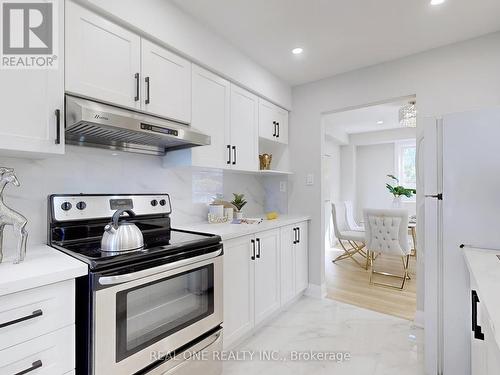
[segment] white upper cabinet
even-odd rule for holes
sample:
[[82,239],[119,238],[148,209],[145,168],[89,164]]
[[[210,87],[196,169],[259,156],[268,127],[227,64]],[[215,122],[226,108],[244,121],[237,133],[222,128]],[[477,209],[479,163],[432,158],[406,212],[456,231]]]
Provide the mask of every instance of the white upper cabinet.
[[231,120],[230,135],[231,159],[230,161],[232,168],[245,171],[258,171],[258,135],[257,131],[258,121],[258,98],[253,94],[233,84],[231,86]]
[[68,0],[66,11],[66,91],[80,95],[122,106],[140,109],[140,87],[141,37]]
[[288,144],[288,112],[285,110],[263,99],[259,98],[259,137],[284,144]]
[[279,229],[257,233],[256,238],[255,280],[255,323],[258,324],[274,313],[280,306],[280,242]]
[[142,102],[142,109],[150,113],[180,121],[186,123],[190,123],[191,119],[191,62],[163,48],[142,38],[142,85],[143,89]]
[[[0,70],[0,84],[2,88],[0,92],[0,112],[2,116],[0,123],[0,151],[45,154],[64,154],[64,34],[60,32],[57,40],[58,46],[58,68],[51,70],[45,69],[23,70]],[[54,2],[57,11],[59,20],[63,20],[64,14],[64,1]]]
[[87,9],[69,1],[66,11],[66,91],[77,95],[91,98],[105,102],[146,112],[186,123],[191,122],[191,62],[155,44]]
[[230,83],[224,79],[198,66],[193,65],[192,70],[192,126],[197,129],[211,136],[211,144],[207,146],[196,147],[191,150],[192,160],[192,165],[201,167],[224,168],[229,167],[229,153],[231,150],[226,147],[230,144],[229,136],[230,120]]

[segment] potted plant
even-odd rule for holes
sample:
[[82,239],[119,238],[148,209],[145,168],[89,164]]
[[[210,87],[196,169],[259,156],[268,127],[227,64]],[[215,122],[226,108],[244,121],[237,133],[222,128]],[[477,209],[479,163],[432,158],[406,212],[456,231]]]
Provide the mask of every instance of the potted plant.
[[243,207],[247,204],[244,194],[241,194],[233,193],[233,199],[231,202],[236,208],[235,217],[236,219],[240,220],[244,217],[241,211]]
[[417,194],[415,189],[406,188],[403,186],[399,185],[399,179],[393,175],[387,175],[387,177],[388,177],[394,181],[395,181],[395,186],[392,185],[388,183],[387,182],[386,186],[390,193],[394,195],[393,206],[395,208],[400,208],[401,206],[401,197],[403,196],[407,196],[405,197],[410,198],[414,195],[412,194]]

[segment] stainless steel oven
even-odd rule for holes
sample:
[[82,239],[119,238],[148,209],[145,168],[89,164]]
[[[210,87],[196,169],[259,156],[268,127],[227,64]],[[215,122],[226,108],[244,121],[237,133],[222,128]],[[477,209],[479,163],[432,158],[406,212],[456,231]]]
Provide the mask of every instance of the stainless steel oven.
[[[188,257],[172,262],[145,268],[128,267],[127,271],[94,273],[93,280],[92,338],[93,375],[122,374],[133,374],[157,362],[162,367],[173,367],[161,363],[162,356],[175,351],[220,326],[223,320],[222,299],[222,244],[210,251],[193,257]],[[152,373],[163,373],[152,369]]]

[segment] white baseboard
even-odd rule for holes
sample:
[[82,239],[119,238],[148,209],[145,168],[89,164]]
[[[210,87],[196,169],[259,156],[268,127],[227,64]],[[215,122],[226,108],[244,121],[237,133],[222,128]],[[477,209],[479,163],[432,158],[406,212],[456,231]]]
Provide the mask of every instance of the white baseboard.
[[414,322],[415,326],[419,327],[420,328],[424,328],[425,316],[425,315],[424,311],[420,310],[417,310],[415,315]]
[[326,288],[326,284],[319,285],[315,284],[309,284],[304,294],[309,297],[321,299],[326,297],[327,293]]

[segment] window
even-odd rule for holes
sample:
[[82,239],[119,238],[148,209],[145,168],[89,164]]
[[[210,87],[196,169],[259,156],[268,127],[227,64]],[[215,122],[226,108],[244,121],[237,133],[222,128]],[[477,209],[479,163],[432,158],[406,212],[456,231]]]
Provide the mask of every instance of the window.
[[396,143],[395,148],[395,158],[396,166],[395,171],[401,185],[407,188],[416,188],[416,142],[413,140],[409,141],[404,141]]

